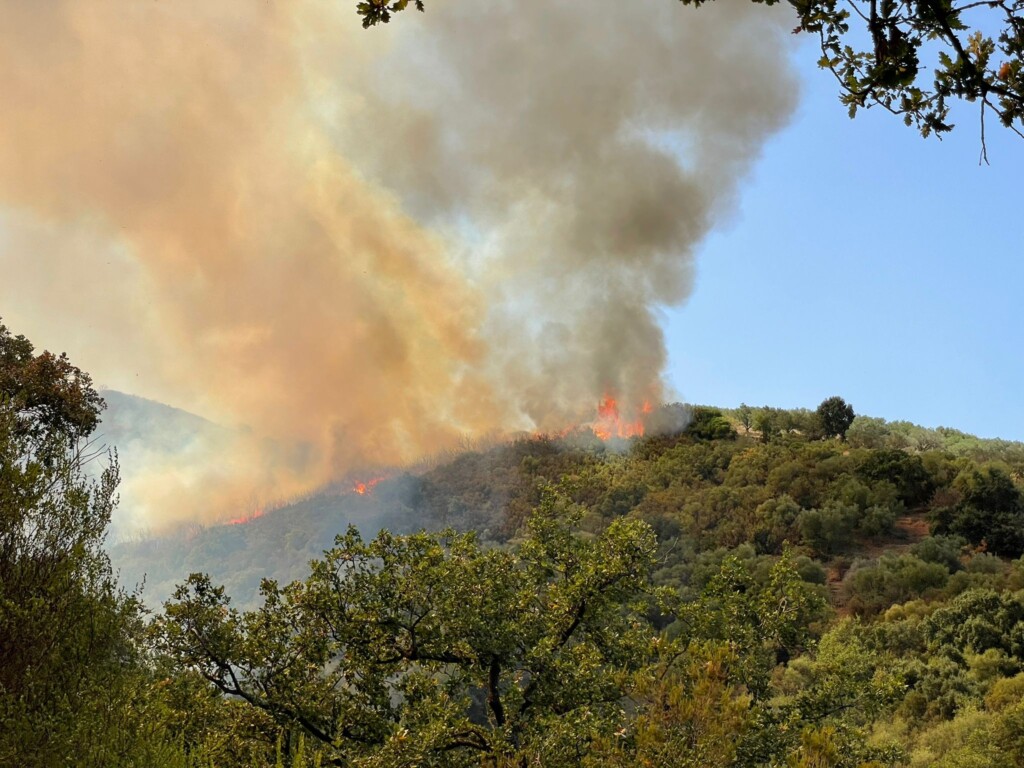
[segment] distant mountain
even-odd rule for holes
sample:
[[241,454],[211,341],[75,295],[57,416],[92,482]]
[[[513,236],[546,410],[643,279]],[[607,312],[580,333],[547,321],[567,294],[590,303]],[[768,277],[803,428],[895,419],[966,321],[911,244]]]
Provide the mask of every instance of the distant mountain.
[[[98,446],[116,451],[121,471],[120,502],[114,513],[108,538],[113,541],[146,533],[157,514],[152,508],[155,498],[162,494],[165,499],[174,494],[175,488],[194,483],[219,459],[232,453],[238,433],[194,414],[159,402],[112,390],[102,390],[101,394],[107,403],[94,437]],[[107,462],[101,460],[95,465],[96,471]]]
[[605,446],[594,439],[588,449],[545,438],[518,440],[480,452],[466,452],[441,465],[418,474],[400,473],[357,491],[354,484],[340,484],[247,521],[206,527],[195,525],[169,535],[117,542],[107,547],[122,584],[131,588],[145,581],[144,598],[152,605],[160,604],[190,572],[206,572],[227,587],[237,604],[248,605],[255,600],[260,580],[266,577],[285,582],[307,575],[309,561],[320,556],[351,524],[370,537],[383,527],[396,532],[450,527],[477,530],[486,539],[500,541],[511,536],[536,500],[538,472],[554,478],[570,468],[585,466],[590,451],[604,452]]
[[321,555],[350,524],[372,521],[376,526],[397,528],[415,515],[409,505],[419,488],[415,478],[404,476],[383,483],[370,495],[324,493],[287,506],[246,522],[180,530],[171,535],[114,544],[108,550],[122,584],[129,588],[145,582],[144,599],[154,606],[171,594],[175,585],[192,572],[208,572],[217,581],[227,586],[236,603],[249,604],[255,599],[260,580],[268,576],[284,582],[305,577],[309,561]]
[[96,434],[100,441],[118,449],[121,453],[139,451],[149,454],[171,453],[187,451],[198,443],[215,441],[231,434],[230,430],[189,412],[152,400],[113,390],[102,390],[100,393],[108,405],[102,414],[101,422]]

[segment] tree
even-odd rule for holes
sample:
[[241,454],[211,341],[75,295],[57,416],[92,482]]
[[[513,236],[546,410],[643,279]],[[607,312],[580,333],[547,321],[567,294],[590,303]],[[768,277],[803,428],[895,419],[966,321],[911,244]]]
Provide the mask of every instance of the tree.
[[712,440],[733,439],[737,436],[732,425],[719,409],[703,406],[698,406],[693,409],[691,420],[686,430],[687,434],[702,440]]
[[744,434],[749,434],[753,421],[753,409],[745,403],[741,403],[737,410],[737,414],[740,422],[744,429]]
[[87,376],[61,355],[35,354],[31,343],[0,325],[0,723],[0,764],[37,765],[66,764],[72,755],[76,765],[119,765],[120,747],[142,729],[124,720],[130,710],[124,704],[135,697],[140,615],[137,601],[117,588],[102,542],[116,498],[118,468],[115,456],[95,480],[84,469],[91,455],[87,438],[97,423],[102,402]]
[[384,531],[368,543],[353,529],[337,538],[335,547],[313,564],[309,579],[282,588],[270,580],[263,583],[264,606],[242,615],[229,607],[229,598],[205,576],[194,574],[176,593],[155,625],[160,647],[182,668],[197,671],[217,688],[270,715],[282,728],[298,730],[317,743],[326,763],[342,765],[365,759],[376,765],[470,765],[505,760],[519,764],[576,765],[593,740],[616,724],[629,671],[643,665],[652,650],[652,633],[633,601],[646,587],[655,549],[654,533],[640,520],[620,518],[595,538],[584,538],[571,530],[582,514],[549,492],[529,523],[525,540],[515,549],[485,549],[473,534],[429,533],[396,536]]
[[997,467],[987,467],[983,469],[973,468],[966,469],[954,480],[953,489],[960,497],[959,502],[951,507],[940,508],[934,512],[934,532],[941,534],[950,533],[962,536],[974,543],[985,542],[989,550],[998,555],[1013,557],[1019,557],[1024,551],[1024,496],[1007,474]]
[[47,351],[35,355],[32,343],[22,335],[14,336],[0,321],[0,397],[15,416],[17,430],[39,440],[55,434],[63,435],[70,443],[89,436],[99,423],[99,415],[105,404],[93,388],[90,376],[71,364],[66,355],[55,355]]
[[818,406],[816,413],[825,437],[838,437],[843,440],[847,431],[853,422],[855,415],[853,408],[840,397],[835,396],[826,399]]
[[909,507],[916,507],[927,503],[935,489],[935,484],[925,467],[920,457],[901,450],[878,449],[871,452],[856,470],[857,475],[873,484],[884,481],[890,482],[897,491],[902,502]]
[[[946,0],[856,0],[842,4],[837,0],[788,0],[796,12],[799,24],[794,31],[818,34],[822,55],[819,66],[832,72],[840,86],[841,100],[853,118],[859,109],[878,105],[919,129],[923,136],[951,131],[954,126],[948,122],[950,97],[979,104],[983,139],[985,111],[990,109],[1002,124],[1024,138],[1024,4],[1019,0],[988,0],[981,2]],[[933,84],[924,84],[922,57],[934,53]],[[680,0],[687,5],[699,6],[710,0]],[[780,0],[752,0],[773,6]]]
[[[818,35],[822,54],[817,64],[834,75],[840,87],[842,101],[852,118],[860,108],[880,107],[901,117],[925,136],[950,132],[949,99],[962,99],[979,105],[984,153],[984,117],[990,110],[1003,125],[1024,138],[1024,2],[1017,0],[853,0],[787,0],[796,12],[798,25],[794,31]],[[356,5],[364,27],[389,22],[392,16],[412,5],[423,12],[424,0],[366,0]],[[698,7],[714,0],[680,0],[685,5]],[[931,67],[922,67],[922,57],[935,55]],[[781,0],[752,0],[765,5],[776,5]],[[927,69],[933,70],[933,84],[925,83]]]
[[756,410],[753,415],[752,423],[754,430],[760,433],[760,439],[762,443],[768,443],[783,430],[780,422],[783,420],[784,414],[781,410],[767,406],[765,406]]

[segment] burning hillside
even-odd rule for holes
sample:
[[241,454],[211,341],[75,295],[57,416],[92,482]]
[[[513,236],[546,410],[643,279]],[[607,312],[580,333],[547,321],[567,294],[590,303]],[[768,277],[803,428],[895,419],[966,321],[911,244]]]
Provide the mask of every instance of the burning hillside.
[[652,407],[648,401],[643,402],[635,419],[623,418],[617,400],[610,396],[606,396],[598,406],[598,421],[591,426],[594,434],[601,439],[606,441],[613,438],[629,438],[643,436],[645,432],[644,417],[652,412]]
[[667,359],[657,308],[684,300],[691,285],[691,253],[729,204],[739,180],[792,107],[794,90],[786,75],[786,15],[743,3],[715,3],[699,14],[683,14],[664,0],[608,0],[441,2],[420,24],[364,33],[343,3],[182,2],[153,4],[9,3],[0,5],[0,63],[5,129],[0,135],[0,267],[19,278],[0,285],[5,318],[48,347],[65,349],[100,381],[187,408],[233,430],[229,448],[170,473],[155,465],[129,480],[145,505],[120,510],[122,528],[152,528],[185,518],[225,519],[248,496],[294,497],[346,477],[358,466],[401,466],[489,435],[590,423],[604,439],[633,437],[644,430],[643,402],[666,399],[661,377]]

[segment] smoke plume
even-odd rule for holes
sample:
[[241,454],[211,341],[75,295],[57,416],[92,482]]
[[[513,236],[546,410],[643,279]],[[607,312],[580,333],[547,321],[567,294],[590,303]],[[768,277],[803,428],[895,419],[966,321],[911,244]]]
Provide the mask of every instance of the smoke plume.
[[104,384],[179,405],[240,429],[236,444],[182,484],[153,467],[153,492],[166,501],[141,524],[221,515],[241,497],[296,494],[365,466],[408,462],[495,430],[556,429],[592,417],[598,401],[611,394],[630,410],[663,399],[665,348],[657,311],[684,299],[692,281],[691,251],[728,208],[738,182],[794,105],[794,87],[786,66],[786,13],[746,3],[719,2],[695,12],[668,0],[441,0],[387,28],[362,31],[347,0],[138,3],[48,1],[0,4],[0,315],[40,346],[65,350]]

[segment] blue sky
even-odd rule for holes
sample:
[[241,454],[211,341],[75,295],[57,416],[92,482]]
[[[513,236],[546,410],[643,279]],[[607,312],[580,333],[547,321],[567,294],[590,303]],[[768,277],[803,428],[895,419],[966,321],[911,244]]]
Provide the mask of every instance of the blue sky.
[[735,215],[704,242],[697,255],[697,278],[690,301],[665,313],[670,383],[689,402],[813,407],[833,393],[846,397],[858,413],[962,429],[982,436],[1024,440],[1024,356],[1020,339],[1024,326],[1024,206],[1021,201],[1024,142],[988,120],[989,166],[979,166],[978,110],[958,110],[958,129],[941,141],[926,140],[895,117],[876,109],[848,119],[830,74],[814,68],[815,52],[805,45],[796,56],[802,80],[801,104],[792,123],[769,142],[751,177],[741,187]]

